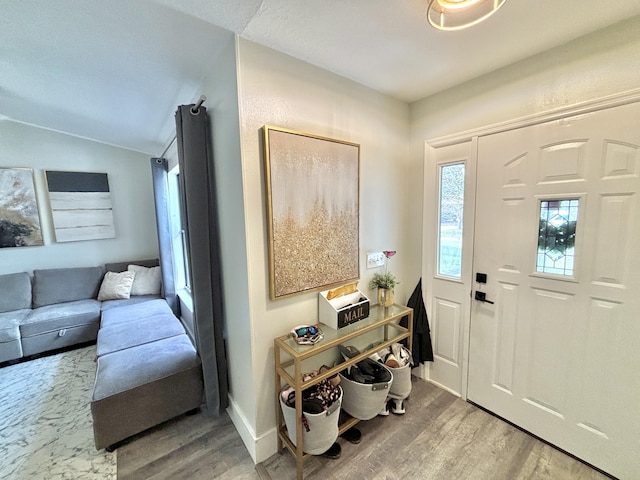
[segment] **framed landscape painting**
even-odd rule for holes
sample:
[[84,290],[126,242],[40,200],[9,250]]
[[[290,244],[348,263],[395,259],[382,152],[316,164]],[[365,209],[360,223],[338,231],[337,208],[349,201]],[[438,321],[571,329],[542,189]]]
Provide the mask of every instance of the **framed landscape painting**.
[[38,246],[44,245],[40,222],[39,212],[37,204],[33,174],[33,170],[28,168],[0,168],[0,248],[9,247]]
[[54,226],[56,241],[61,242],[115,238],[115,232],[108,178],[106,173],[51,171],[46,171],[46,180],[50,201]]
[[264,126],[264,135],[270,282],[270,298],[274,300],[305,292],[330,288],[359,278],[359,144],[352,143],[276,127]]

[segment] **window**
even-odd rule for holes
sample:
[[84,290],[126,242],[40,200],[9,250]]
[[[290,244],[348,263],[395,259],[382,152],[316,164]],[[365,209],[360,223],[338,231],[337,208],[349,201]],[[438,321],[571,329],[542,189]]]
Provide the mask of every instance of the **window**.
[[538,272],[573,277],[574,269],[576,225],[578,217],[579,199],[562,199],[560,200],[544,200],[540,202],[540,217],[536,268]]
[[462,246],[465,167],[464,163],[440,165],[439,176],[439,210],[438,223],[439,227],[438,240],[437,271],[439,275],[460,279],[462,267]]
[[176,269],[175,275],[176,287],[178,289],[184,288],[190,291],[190,281],[187,243],[186,232],[183,227],[182,202],[184,197],[181,192],[180,174],[177,166],[169,172],[168,180],[169,186],[169,202],[171,230],[171,238],[175,269]]

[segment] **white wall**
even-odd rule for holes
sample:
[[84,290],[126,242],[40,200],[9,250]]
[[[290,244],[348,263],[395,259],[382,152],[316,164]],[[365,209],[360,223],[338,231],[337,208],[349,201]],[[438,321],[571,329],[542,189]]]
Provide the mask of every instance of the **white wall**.
[[[0,274],[38,269],[83,266],[96,266],[111,262],[158,257],[157,236],[149,157],[143,154],[7,120],[0,120],[0,167],[24,167],[33,169],[38,204],[45,246],[0,248]],[[107,173],[112,199],[116,238],[91,241],[56,243],[45,179],[44,170],[53,170]]]
[[640,69],[640,16],[597,32],[577,39],[563,46],[548,51],[417,102],[411,105],[412,149],[414,156],[423,157],[424,140],[439,137],[574,105],[587,101],[638,88],[638,73]]
[[[403,281],[396,291],[398,302],[405,302],[418,279],[419,270],[408,267],[419,254],[419,241],[407,241],[408,237],[421,235],[407,215],[409,173],[407,149],[409,126],[409,108],[407,104],[393,99],[323,70],[243,39],[238,39],[238,74],[241,134],[242,168],[250,305],[250,339],[243,340],[252,342],[252,356],[245,359],[253,364],[246,369],[253,376],[242,395],[256,400],[255,409],[243,412],[254,430],[257,443],[255,460],[261,461],[276,452],[273,338],[287,333],[296,324],[317,322],[318,293],[308,293],[276,301],[269,300],[269,277],[262,128],[266,124],[353,142],[361,145],[360,188],[360,288],[366,292],[373,270],[365,270],[365,252],[397,249],[399,254],[392,260],[390,269]],[[234,391],[236,399],[241,392]],[[242,405],[251,408],[248,401]]]

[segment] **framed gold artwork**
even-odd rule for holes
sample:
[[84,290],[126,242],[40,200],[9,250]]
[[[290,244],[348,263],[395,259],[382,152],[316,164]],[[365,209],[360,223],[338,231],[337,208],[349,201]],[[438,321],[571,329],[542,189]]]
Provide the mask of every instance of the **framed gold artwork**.
[[302,293],[330,288],[359,278],[359,144],[271,126],[264,126],[264,149],[267,207],[270,283],[270,299],[275,300]]

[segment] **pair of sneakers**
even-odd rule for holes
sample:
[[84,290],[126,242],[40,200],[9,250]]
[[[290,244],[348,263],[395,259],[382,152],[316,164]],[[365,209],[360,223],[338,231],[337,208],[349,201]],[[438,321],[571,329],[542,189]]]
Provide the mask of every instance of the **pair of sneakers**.
[[395,343],[391,345],[391,352],[395,357],[401,366],[412,365],[414,364],[411,352],[400,343]]
[[369,357],[375,360],[382,363],[391,368],[398,368],[406,366],[408,364],[413,364],[411,352],[399,343],[394,343],[389,347],[385,347]]
[[401,415],[405,413],[404,400],[405,399],[387,398],[379,415],[384,416],[388,416],[390,413],[389,406],[391,403],[391,410],[394,414]]

